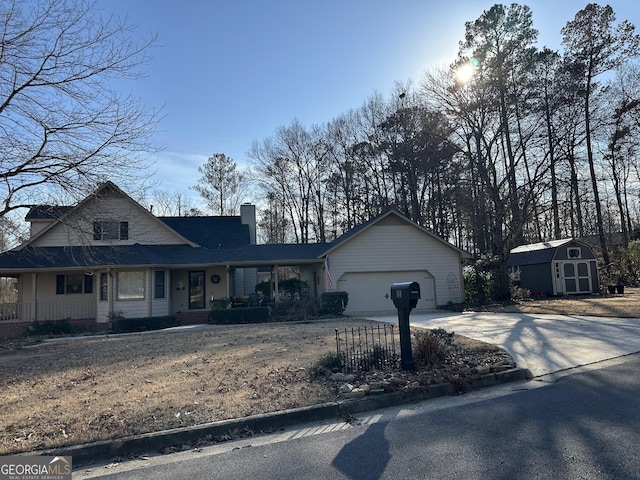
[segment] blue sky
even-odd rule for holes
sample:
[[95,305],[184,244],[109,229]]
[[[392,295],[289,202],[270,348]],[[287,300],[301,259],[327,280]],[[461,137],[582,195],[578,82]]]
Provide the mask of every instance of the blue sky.
[[[152,51],[153,60],[144,69],[148,77],[123,84],[123,94],[131,93],[152,108],[162,108],[164,115],[153,142],[165,148],[154,157],[158,189],[170,192],[185,190],[196,184],[199,177],[197,170],[213,153],[225,153],[243,167],[251,162],[246,154],[252,143],[272,136],[278,127],[290,125],[296,118],[305,126],[324,123],[360,105],[375,91],[387,96],[397,81],[419,81],[423,72],[436,65],[447,65],[455,59],[459,41],[463,39],[465,22],[474,20],[497,2],[480,0],[386,0],[251,0],[208,1],[204,0],[96,0],[99,8],[128,17],[142,38],[158,33],[158,45]],[[539,45],[560,49],[560,29],[589,2],[570,0],[530,0],[522,3],[531,7],[535,26],[539,31]],[[640,9],[634,0],[610,0],[618,20],[628,20],[640,28]]]

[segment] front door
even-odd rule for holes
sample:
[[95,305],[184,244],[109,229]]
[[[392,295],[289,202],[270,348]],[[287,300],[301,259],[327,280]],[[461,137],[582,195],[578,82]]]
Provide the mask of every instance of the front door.
[[191,271],[189,274],[189,309],[205,309],[205,271]]

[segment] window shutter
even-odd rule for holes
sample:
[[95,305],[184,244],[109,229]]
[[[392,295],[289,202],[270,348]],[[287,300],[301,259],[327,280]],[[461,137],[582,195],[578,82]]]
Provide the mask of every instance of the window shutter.
[[128,238],[128,222],[124,221],[125,222],[120,222],[120,240],[127,240]]
[[57,295],[62,294],[64,294],[65,284],[65,276],[63,275],[57,275],[56,278],[56,293]]
[[155,271],[154,278],[154,298],[161,299],[165,298],[165,271],[159,270]]
[[93,276],[91,275],[86,275],[85,273],[84,278],[84,292],[85,294],[89,294],[93,293]]
[[93,235],[93,239],[96,240],[101,240],[102,238],[102,229],[101,222],[97,221],[93,221],[93,231],[94,231]]

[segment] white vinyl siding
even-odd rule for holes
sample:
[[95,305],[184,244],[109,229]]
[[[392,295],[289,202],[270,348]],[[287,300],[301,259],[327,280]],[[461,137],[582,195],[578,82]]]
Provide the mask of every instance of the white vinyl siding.
[[[340,279],[344,274],[363,273],[369,272],[378,275],[383,272],[425,272],[433,278],[433,301],[436,306],[461,301],[461,272],[459,252],[447,244],[433,237],[417,227],[403,222],[391,222],[385,225],[377,224],[353,238],[347,241],[329,254],[334,285],[338,288]],[[422,298],[428,298],[428,285],[421,285]],[[419,307],[426,308],[429,302],[419,302]],[[414,281],[414,279],[402,278],[397,281]],[[348,305],[346,313],[356,310]],[[362,277],[364,282],[366,277]]]
[[114,312],[121,314],[126,318],[142,318],[149,317],[150,315],[147,302],[141,301],[114,301]]
[[[81,209],[81,216],[71,214],[40,237],[34,240],[33,245],[42,247],[53,246],[84,245],[84,246],[99,245],[164,244],[176,244],[185,243],[185,240],[177,235],[160,221],[156,219],[138,205],[126,198],[114,197],[101,197],[99,208],[90,202]],[[128,222],[127,239],[94,240],[94,222]]]
[[[29,313],[28,320],[36,320],[40,321],[57,320],[68,318],[76,319],[85,318],[95,318],[97,298],[95,283],[91,293],[73,294],[57,294],[58,278],[57,273],[42,272],[37,274],[22,274],[20,284],[20,301],[28,305]],[[84,276],[84,272],[77,272],[78,275]],[[66,275],[75,275],[70,272]],[[37,296],[37,305],[34,301]]]

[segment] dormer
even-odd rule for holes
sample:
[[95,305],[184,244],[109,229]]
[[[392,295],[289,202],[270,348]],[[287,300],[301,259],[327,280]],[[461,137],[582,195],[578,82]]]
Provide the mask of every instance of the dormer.
[[25,216],[25,221],[30,222],[30,238],[34,238],[33,237],[59,219],[73,207],[67,206],[39,205],[38,206],[32,207]]

